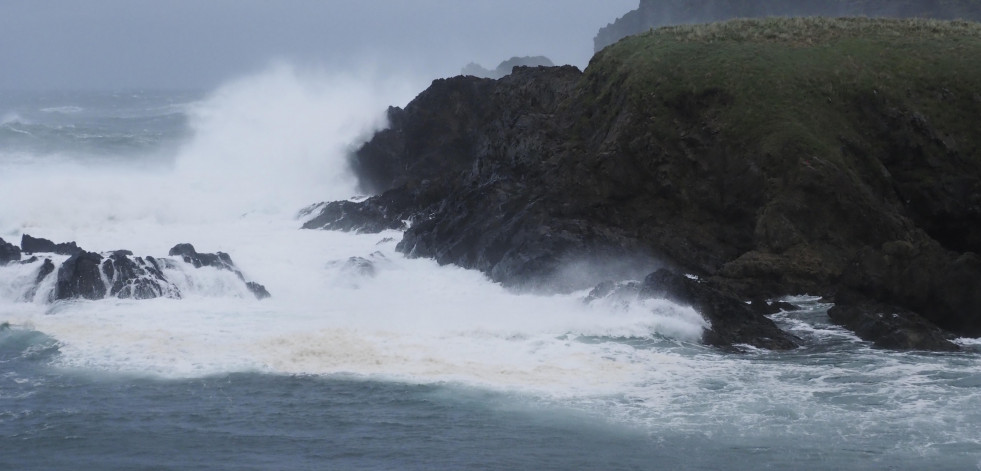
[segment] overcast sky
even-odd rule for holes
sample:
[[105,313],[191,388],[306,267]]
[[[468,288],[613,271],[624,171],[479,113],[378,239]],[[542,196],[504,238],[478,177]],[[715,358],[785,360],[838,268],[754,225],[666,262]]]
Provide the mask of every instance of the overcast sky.
[[592,53],[592,39],[598,29],[637,6],[638,0],[151,0],[0,0],[0,88],[72,88],[210,88],[231,78],[262,69],[275,60],[287,60],[301,65],[335,69],[374,67],[384,73],[408,73],[435,77],[454,75],[471,60],[490,68],[511,56],[546,55],[555,62],[585,66]]

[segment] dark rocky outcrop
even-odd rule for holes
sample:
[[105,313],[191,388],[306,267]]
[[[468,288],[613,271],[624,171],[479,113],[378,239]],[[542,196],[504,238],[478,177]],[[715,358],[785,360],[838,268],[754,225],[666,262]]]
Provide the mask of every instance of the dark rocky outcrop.
[[461,74],[483,78],[498,79],[506,76],[512,73],[514,67],[537,67],[539,66],[550,67],[554,66],[551,60],[543,56],[526,56],[522,57],[513,57],[500,63],[494,70],[489,70],[475,63],[471,63],[462,69]]
[[907,350],[958,351],[960,348],[949,340],[950,335],[914,312],[891,305],[875,302],[850,293],[840,293],[837,300],[838,304],[829,310],[829,317],[835,322],[851,330],[864,340],[871,341],[874,345],[884,348]]
[[129,251],[115,251],[102,263],[102,270],[109,284],[109,295],[122,299],[151,299],[161,297],[180,298],[180,289],[166,279],[157,260],[152,257],[139,257],[131,258],[133,254]]
[[7,242],[0,238],[0,266],[2,266],[12,262],[21,261],[21,249]]
[[642,282],[621,283],[603,282],[593,289],[586,298],[586,302],[612,297],[616,299],[666,299],[678,304],[691,307],[701,314],[711,325],[703,334],[703,342],[709,345],[739,350],[741,344],[765,349],[784,350],[797,347],[799,339],[782,331],[769,319],[761,315],[736,294],[727,292],[709,283],[705,283],[664,269],[649,274]]
[[[981,26],[965,23],[851,19],[769,20],[659,30],[625,40],[598,53],[584,74],[573,68],[516,68],[513,74],[498,81],[466,77],[439,80],[403,109],[389,109],[390,125],[353,154],[352,165],[366,191],[377,194],[363,201],[321,206],[321,214],[306,226],[367,231],[410,224],[397,248],[407,254],[476,269],[507,285],[565,290],[587,287],[599,280],[565,278],[570,266],[588,275],[610,265],[625,275],[662,268],[697,275],[704,286],[746,300],[807,293],[834,299],[839,292],[855,292],[863,299],[915,313],[925,321],[958,335],[981,336],[981,138],[975,125],[981,118],[981,71],[968,57],[981,57]],[[706,332],[707,342],[761,344],[767,339],[737,328],[731,337],[721,315],[716,333]],[[847,319],[859,311],[840,310],[835,322],[855,325]],[[622,260],[640,260],[634,267],[620,264]],[[855,298],[837,300],[843,308]]]
[[196,268],[207,267],[212,267],[221,270],[227,270],[232,272],[241,280],[257,299],[265,299],[270,297],[270,295],[264,286],[253,281],[248,281],[241,272],[234,264],[230,256],[226,253],[222,252],[218,252],[214,254],[208,253],[198,253],[192,245],[188,243],[183,243],[177,245],[170,249],[169,256],[180,256],[184,262],[191,264]]
[[107,289],[101,277],[100,268],[103,257],[97,253],[81,252],[72,256],[64,262],[58,270],[57,281],[54,293],[54,300],[82,299],[96,300],[105,298]]
[[57,244],[49,240],[41,238],[35,238],[27,234],[22,234],[21,249],[25,253],[53,253],[62,255],[73,256],[85,251],[77,246],[75,242],[61,243]]
[[959,19],[981,21],[981,3],[974,0],[951,0],[947,1],[925,0],[696,0],[640,0],[639,6],[600,30],[594,39],[595,53],[623,38],[663,26],[680,25],[715,22],[738,18],[784,17],[804,17],[823,16],[828,17],[861,16],[866,17]]
[[[165,278],[155,258],[132,257],[131,251],[114,251],[107,256],[89,252],[82,252],[72,256],[58,268],[58,278],[53,296],[55,300],[87,299],[95,300],[113,297],[124,299],[151,299],[161,297],[180,298],[180,290]],[[47,258],[39,271],[37,281],[38,285],[55,266]]]
[[641,292],[645,296],[668,299],[677,303],[691,306],[710,322],[711,326],[704,334],[703,340],[706,344],[724,347],[743,343],[747,343],[755,347],[782,350],[796,347],[798,339],[783,332],[769,319],[760,315],[736,295],[725,291],[709,283],[703,283],[663,269],[650,274],[644,281]]
[[181,257],[187,263],[192,264],[195,268],[208,267],[212,267],[223,270],[229,270],[235,272],[241,277],[241,273],[236,269],[229,255],[223,252],[218,252],[214,254],[208,253],[198,253],[192,245],[187,243],[183,243],[177,245],[170,249],[168,255]]
[[[50,301],[82,299],[95,300],[111,297],[122,299],[150,299],[164,297],[177,299],[182,296],[179,286],[167,278],[164,270],[177,268],[178,262],[172,259],[148,257],[136,257],[129,250],[119,250],[102,254],[79,251],[57,266],[50,255],[43,256],[34,284],[20,297],[25,300],[33,300],[48,276],[58,271],[53,290],[47,296]],[[171,249],[171,254],[178,257],[195,268],[210,267],[233,272],[258,300],[270,297],[269,293],[263,285],[245,279],[243,274],[236,268],[229,255],[221,252],[215,254],[197,253],[190,244],[181,244]],[[66,250],[74,250],[76,244],[56,244],[50,241],[25,236],[26,245],[36,253],[56,254]],[[37,255],[21,264],[35,264],[40,261]]]

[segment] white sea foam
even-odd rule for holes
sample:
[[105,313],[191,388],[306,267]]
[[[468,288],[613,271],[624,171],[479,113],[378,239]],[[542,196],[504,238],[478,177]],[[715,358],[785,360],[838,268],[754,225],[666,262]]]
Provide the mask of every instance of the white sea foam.
[[[43,332],[60,342],[57,367],[178,378],[247,371],[281,374],[345,375],[411,382],[460,384],[528,393],[610,419],[683,434],[716,434],[739,445],[768,443],[783,430],[788,437],[822,436],[828,444],[849,445],[868,436],[901,447],[924,446],[923,455],[940,452],[918,442],[918,431],[927,430],[931,439],[960,443],[980,433],[977,356],[921,356],[872,350],[829,322],[816,297],[789,299],[807,308],[773,318],[811,342],[839,342],[845,346],[831,352],[811,345],[788,353],[757,351],[737,357],[694,345],[706,323],[693,310],[662,301],[581,303],[582,295],[542,296],[513,294],[472,271],[404,257],[393,248],[400,233],[369,235],[297,230],[296,210],[316,201],[349,198],[354,188],[343,161],[348,146],[382,123],[385,105],[408,101],[400,91],[422,87],[327,76],[281,66],[261,75],[232,83],[191,107],[193,134],[162,167],[94,165],[76,157],[0,160],[0,236],[15,243],[23,232],[60,242],[73,240],[92,252],[128,248],[138,255],[165,256],[172,245],[189,241],[201,252],[227,251],[248,279],[263,283],[274,297],[260,302],[253,299],[231,273],[185,266],[169,276],[178,282],[185,299],[83,301],[49,304],[46,299],[19,300],[37,272],[38,263],[0,268],[0,322]],[[376,261],[374,276],[343,268],[352,255]]]
[[8,112],[0,116],[0,125],[5,125],[13,123],[17,123],[24,122],[20,115],[14,112]]
[[[298,230],[297,210],[315,201],[349,198],[356,190],[345,161],[350,146],[384,124],[386,105],[406,102],[418,84],[330,76],[280,65],[262,74],[230,83],[190,108],[191,138],[177,150],[170,167],[153,168],[94,165],[80,159],[46,160],[7,169],[0,175],[0,235],[15,242],[23,232],[57,241],[74,241],[89,251],[131,250],[137,255],[165,256],[172,245],[189,241],[201,252],[227,251],[247,278],[264,284],[274,297],[257,303],[232,273],[184,266],[167,273],[183,293],[184,300],[127,301],[115,299],[9,307],[2,315],[15,325],[31,325],[61,342],[61,366],[181,377],[245,370],[295,374],[355,374],[415,381],[450,381],[499,387],[612,389],[635,378],[643,367],[628,360],[632,349],[617,339],[651,339],[663,336],[695,342],[706,323],[695,311],[663,301],[644,301],[622,306],[585,305],[579,295],[555,296],[516,295],[490,282],[481,273],[405,258],[393,248],[400,234],[362,235]],[[39,263],[1,270],[11,293],[0,293],[11,306],[37,273]],[[371,257],[377,253],[374,277],[343,269],[349,256]]]

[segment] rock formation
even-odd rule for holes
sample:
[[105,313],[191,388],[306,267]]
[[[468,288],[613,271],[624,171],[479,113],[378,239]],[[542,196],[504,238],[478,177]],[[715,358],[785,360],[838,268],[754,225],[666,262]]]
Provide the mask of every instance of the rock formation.
[[0,238],[0,266],[2,266],[13,262],[20,261],[22,256],[20,248],[9,243]]
[[53,253],[71,256],[84,252],[73,242],[63,243],[57,244],[49,240],[41,238],[35,238],[27,234],[23,234],[21,242],[21,250],[25,253],[33,254],[36,253]]
[[[132,252],[125,250],[103,253],[88,252],[78,247],[74,242],[57,244],[45,239],[35,238],[26,234],[21,237],[23,246],[19,248],[0,240],[0,265],[20,259],[21,250],[42,256],[43,261],[36,256],[21,262],[25,264],[40,263],[34,284],[22,298],[26,300],[34,299],[39,287],[50,275],[57,272],[50,300],[68,300],[81,299],[96,300],[111,297],[122,299],[150,299],[164,297],[177,299],[182,296],[180,289],[164,273],[164,268],[174,268],[176,262],[170,259],[149,257],[134,257]],[[220,252],[216,254],[197,253],[190,244],[181,244],[171,249],[170,256],[180,256],[182,260],[196,268],[212,267],[233,272],[256,298],[263,299],[271,296],[261,284],[246,280],[227,254]],[[69,255],[68,259],[61,259],[57,267],[52,255]]]
[[[854,328],[861,306],[891,307],[908,326],[934,325],[956,335],[981,336],[981,138],[976,129],[981,117],[981,66],[966,58],[981,57],[981,26],[965,23],[887,20],[768,19],[692,27],[667,28],[626,40],[597,54],[584,74],[572,67],[520,68],[499,81],[464,76],[436,81],[404,109],[389,109],[390,125],[354,153],[352,164],[364,189],[377,195],[360,202],[333,202],[318,206],[306,227],[371,231],[410,224],[397,248],[405,253],[480,270],[506,285],[564,290],[583,288],[603,277],[634,276],[661,268],[697,275],[709,291],[742,300],[806,293],[840,298],[837,321],[871,340],[887,329]],[[750,333],[709,342],[766,345],[770,342],[754,330],[729,325],[730,331]],[[912,339],[889,345],[904,348],[950,349]],[[593,277],[568,277],[569,267]]]
[[187,263],[192,264],[195,268],[208,267],[231,271],[241,280],[245,283],[247,288],[260,300],[270,297],[270,295],[264,286],[253,281],[246,280],[243,274],[236,267],[227,253],[219,252],[215,254],[205,253],[198,253],[192,245],[187,243],[181,243],[170,249],[169,256],[179,256]]

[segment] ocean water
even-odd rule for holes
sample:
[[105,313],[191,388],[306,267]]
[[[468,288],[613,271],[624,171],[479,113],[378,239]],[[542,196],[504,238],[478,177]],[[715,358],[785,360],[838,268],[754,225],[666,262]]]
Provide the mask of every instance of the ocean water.
[[[776,322],[805,340],[796,351],[728,354],[697,344],[704,321],[694,310],[662,301],[584,304],[585,293],[538,295],[511,293],[472,271],[404,257],[395,251],[399,232],[368,235],[299,230],[298,210],[314,202],[357,196],[355,180],[346,168],[345,153],[383,126],[386,106],[404,104],[426,84],[326,74],[280,66],[211,91],[0,92],[0,237],[16,244],[24,233],[60,242],[74,241],[89,251],[131,250],[137,255],[165,256],[176,243],[191,242],[201,252],[227,251],[247,278],[265,284],[273,298],[257,302],[227,271],[187,270],[178,277],[184,299],[49,302],[44,289],[25,298],[41,263],[0,267],[0,469],[732,469],[981,470],[981,340],[961,339],[966,351],[952,355],[879,351],[828,322],[827,306],[814,297],[792,298],[802,309],[773,316]],[[352,256],[372,260],[375,274],[352,270],[343,263]]]

